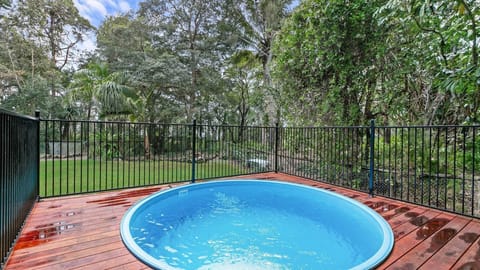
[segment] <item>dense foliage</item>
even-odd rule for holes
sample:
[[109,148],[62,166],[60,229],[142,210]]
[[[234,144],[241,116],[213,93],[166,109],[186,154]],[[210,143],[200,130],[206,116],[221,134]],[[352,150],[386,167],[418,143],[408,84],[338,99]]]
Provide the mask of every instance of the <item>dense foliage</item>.
[[283,83],[282,95],[286,118],[291,120],[304,119],[306,123],[318,123],[365,124],[368,119],[375,118],[386,124],[455,124],[479,122],[480,70],[478,64],[478,27],[476,23],[480,16],[480,7],[476,1],[445,1],[353,0],[349,1],[305,0],[286,21],[277,42],[278,77]]
[[[190,122],[195,118],[204,123],[216,124],[253,125],[258,124],[271,125],[278,121],[286,125],[364,125],[372,118],[383,124],[471,124],[480,122],[480,71],[478,55],[480,6],[476,0],[407,0],[306,0],[302,1],[268,0],[255,1],[251,0],[231,1],[144,0],[137,11],[109,17],[96,29],[80,15],[72,0],[21,0],[17,1],[0,1],[0,107],[32,115],[35,109],[41,109],[43,116],[67,119],[107,119],[181,123]],[[83,54],[79,46],[86,36],[96,34],[97,50]]]

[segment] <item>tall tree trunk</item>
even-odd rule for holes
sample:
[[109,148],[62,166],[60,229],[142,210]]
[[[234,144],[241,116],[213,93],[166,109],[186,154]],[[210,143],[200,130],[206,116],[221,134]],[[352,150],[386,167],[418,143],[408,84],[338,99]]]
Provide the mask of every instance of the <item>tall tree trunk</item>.
[[263,52],[264,56],[262,57],[263,77],[264,88],[265,98],[265,104],[266,114],[268,118],[264,125],[272,125],[278,121],[278,110],[276,101],[274,97],[273,92],[274,91],[271,76],[270,66],[272,58],[273,57],[270,45],[271,45],[272,37],[268,36],[266,41],[264,41],[264,48]]
[[[52,68],[55,69],[56,67],[56,51],[54,35],[55,31],[54,15],[51,11],[50,14],[50,21],[49,30],[48,30],[50,34],[48,35],[50,43]],[[54,97],[56,96],[55,83],[55,81],[54,76],[50,76],[51,84],[51,96]]]

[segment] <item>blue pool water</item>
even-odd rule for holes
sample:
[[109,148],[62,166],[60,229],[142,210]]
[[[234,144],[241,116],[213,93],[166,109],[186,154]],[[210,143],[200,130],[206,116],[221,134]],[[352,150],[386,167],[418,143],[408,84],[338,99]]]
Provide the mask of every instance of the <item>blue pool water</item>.
[[183,186],[154,194],[138,203],[128,210],[121,222],[121,236],[128,249],[138,258],[148,265],[157,269],[365,269],[371,268],[383,261],[390,252],[393,245],[393,234],[387,222],[371,209],[353,200],[331,192],[301,185],[272,181],[241,180],[237,181],[215,181]]

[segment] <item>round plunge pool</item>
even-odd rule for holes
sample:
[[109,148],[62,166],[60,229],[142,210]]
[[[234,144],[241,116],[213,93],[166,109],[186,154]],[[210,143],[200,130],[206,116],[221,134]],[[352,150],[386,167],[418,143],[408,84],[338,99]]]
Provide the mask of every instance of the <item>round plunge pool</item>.
[[151,267],[164,270],[175,269],[371,269],[383,261],[389,254],[393,246],[393,233],[387,222],[377,213],[359,202],[326,190],[296,184],[273,181],[247,180],[224,180],[187,185],[156,193],[142,200],[129,209],[121,221],[121,237],[127,248],[140,260]]

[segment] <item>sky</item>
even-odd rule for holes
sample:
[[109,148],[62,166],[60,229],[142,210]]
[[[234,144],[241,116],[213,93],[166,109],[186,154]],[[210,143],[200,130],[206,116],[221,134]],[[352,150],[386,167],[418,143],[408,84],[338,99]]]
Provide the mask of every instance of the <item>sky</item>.
[[[128,12],[128,11],[132,10],[137,10],[139,2],[142,0],[73,0],[75,5],[79,11],[81,16],[90,21],[91,24],[97,28],[99,27],[106,17]],[[80,50],[93,51],[96,47],[95,34],[91,33],[86,37],[84,41],[80,46]]]
[[118,14],[127,12],[131,10],[135,10],[138,8],[138,4],[141,0],[73,0],[80,13],[80,15],[87,19],[96,27],[98,27],[106,17]]

